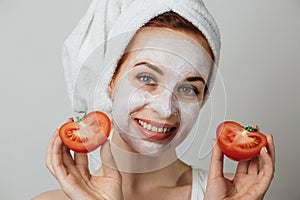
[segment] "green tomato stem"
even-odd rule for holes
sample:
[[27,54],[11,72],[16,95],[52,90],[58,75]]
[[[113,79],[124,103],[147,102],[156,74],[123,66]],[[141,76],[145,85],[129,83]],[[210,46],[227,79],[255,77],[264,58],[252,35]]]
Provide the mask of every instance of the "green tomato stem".
[[[76,122],[78,123],[82,122],[86,115],[86,112],[84,111],[79,111],[78,113],[82,114],[83,112],[83,116],[81,117],[77,116],[76,119],[77,119]],[[73,121],[74,121],[74,120],[73,119]]]
[[252,126],[247,126],[243,128],[245,129],[245,130],[249,132],[256,132],[258,130],[254,128],[250,127]]

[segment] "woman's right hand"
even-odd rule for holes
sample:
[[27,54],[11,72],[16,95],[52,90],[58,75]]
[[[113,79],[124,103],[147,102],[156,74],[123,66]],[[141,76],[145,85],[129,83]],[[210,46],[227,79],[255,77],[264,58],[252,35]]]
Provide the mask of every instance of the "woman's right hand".
[[123,200],[122,185],[122,180],[120,172],[117,169],[110,149],[110,145],[109,141],[106,141],[101,150],[102,168],[102,176],[98,175],[91,175],[88,166],[88,161],[87,154],[83,153],[74,153],[74,158],[71,156],[70,151],[62,142],[60,138],[57,130],[49,143],[47,155],[47,167],[59,182],[65,194],[72,200],[101,200],[105,199],[110,200]]

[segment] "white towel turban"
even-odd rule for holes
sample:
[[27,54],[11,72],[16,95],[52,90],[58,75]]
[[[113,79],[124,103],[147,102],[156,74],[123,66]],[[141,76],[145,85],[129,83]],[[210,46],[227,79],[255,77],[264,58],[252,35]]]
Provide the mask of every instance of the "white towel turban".
[[72,101],[73,111],[77,112],[80,111],[89,112],[93,110],[100,110],[110,115],[111,113],[111,102],[108,92],[108,86],[119,60],[128,44],[138,29],[151,19],[159,15],[169,11],[173,11],[185,18],[197,27],[203,34],[206,38],[212,50],[215,59],[215,63],[218,63],[220,48],[220,36],[218,28],[214,20],[201,0],[93,0],[85,15],[80,21],[76,28],[66,40],[63,47],[63,62],[68,93]]

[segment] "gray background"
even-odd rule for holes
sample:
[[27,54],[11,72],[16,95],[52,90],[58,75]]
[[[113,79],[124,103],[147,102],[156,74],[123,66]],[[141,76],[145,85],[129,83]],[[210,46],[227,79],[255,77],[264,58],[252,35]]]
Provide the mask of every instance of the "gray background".
[[[45,158],[47,143],[56,128],[71,115],[70,103],[66,94],[61,59],[61,46],[64,40],[74,27],[85,12],[90,2],[86,0],[53,0],[49,1],[37,0],[0,0],[0,51],[1,125],[2,137],[0,141],[1,162],[0,169],[0,199],[29,199],[40,192],[60,187],[45,167]],[[276,172],[274,180],[266,197],[273,200],[290,199],[295,200],[300,198],[299,181],[300,158],[299,153],[300,86],[299,76],[300,72],[299,60],[300,56],[300,0],[254,0],[250,1],[232,0],[221,1],[213,0],[206,0],[206,4],[208,8],[214,15],[222,33],[222,50],[220,68],[226,91],[226,119],[233,119],[245,124],[259,124],[265,133],[272,133],[275,139],[277,155]],[[232,171],[235,166],[233,162],[226,160],[225,165],[226,170]],[[204,168],[208,167],[208,159],[201,160]],[[191,159],[189,152],[185,160]]]

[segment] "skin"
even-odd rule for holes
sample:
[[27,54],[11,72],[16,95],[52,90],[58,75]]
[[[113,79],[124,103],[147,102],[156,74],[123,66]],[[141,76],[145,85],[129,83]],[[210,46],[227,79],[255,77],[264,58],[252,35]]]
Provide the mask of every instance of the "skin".
[[[127,150],[128,152],[128,147],[132,147],[134,151],[143,154],[144,152],[153,157],[162,156],[163,151],[168,153],[167,158],[172,152],[175,156],[174,148],[182,142],[190,131],[194,124],[198,116],[204,94],[205,87],[203,82],[206,82],[211,68],[211,58],[203,50],[200,45],[196,43],[198,48],[195,48],[194,39],[188,38],[183,34],[168,30],[160,29],[144,29],[134,39],[129,48],[130,53],[111,85],[111,96],[113,103],[113,113],[114,125],[119,129],[115,135],[120,134],[123,139],[129,145],[123,146],[119,143],[115,145]],[[158,142],[154,142],[142,136],[144,132],[137,130],[139,127],[135,121],[138,119],[151,121],[155,126],[168,124],[166,125],[176,128],[176,134],[172,134],[168,139]],[[194,92],[182,92],[183,87],[189,91],[193,91],[191,88],[198,90],[197,96]],[[172,53],[175,48],[184,59]],[[141,76],[148,81],[140,80],[140,76]],[[160,70],[153,70],[154,66]],[[153,85],[147,84],[149,80]],[[149,164],[154,163],[153,158]],[[152,68],[146,65],[151,64]],[[157,49],[149,49],[153,47]]]
[[[192,178],[191,167],[177,159],[172,163],[164,168],[146,173],[127,173],[118,171],[116,165],[118,161],[117,155],[113,155],[111,148],[112,143],[129,152],[137,152],[132,143],[126,142],[122,136],[115,130],[112,141],[107,141],[102,148],[101,157],[103,164],[101,168],[92,176],[88,169],[88,162],[86,154],[74,153],[74,160],[71,156],[69,151],[59,138],[57,130],[49,143],[47,155],[47,167],[60,184],[62,190],[51,191],[43,193],[32,199],[36,200],[45,199],[56,199],[91,200],[102,199],[119,200],[128,199],[132,200],[139,199],[149,200],[154,199],[187,199],[191,199]],[[275,156],[274,143],[271,135],[267,135],[268,144],[267,147],[262,149],[259,156],[263,164],[261,167],[258,158],[244,162],[239,162],[235,174],[223,174],[223,162],[224,156],[217,143],[213,140],[213,149],[208,180],[205,195],[205,200],[214,199],[241,199],[250,200],[263,199],[274,175]],[[186,33],[171,31],[177,37],[183,37],[192,39],[209,51],[207,43],[202,36]],[[114,96],[115,86],[126,69],[126,61],[109,87],[112,99]],[[160,28],[152,28],[147,32],[148,38],[152,35],[163,34],[168,30]],[[178,119],[173,115],[169,115],[163,121],[172,124],[177,123]],[[149,115],[149,111],[145,108],[136,113],[137,117],[144,118]],[[144,30],[140,30],[135,37],[142,36]],[[154,119],[159,120],[159,117],[152,113],[156,118]]]
[[[271,134],[266,135],[268,144],[267,143],[267,147],[263,147],[260,152],[260,156],[248,161],[239,162],[236,170],[235,174],[224,175],[223,171],[223,167],[224,155],[220,149],[215,138],[213,141],[214,146],[211,159],[210,170],[207,185],[206,191],[204,199],[206,200],[210,199],[243,200],[259,200],[263,199],[266,192],[269,187],[274,175],[275,167],[274,169],[275,161],[275,150],[273,138]],[[258,129],[260,128],[254,127]]]

